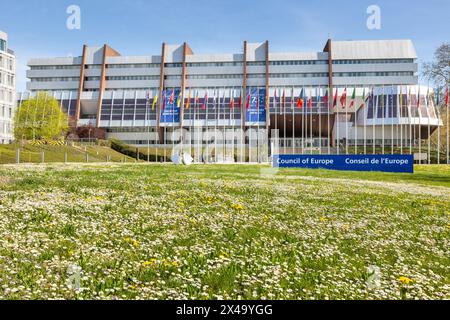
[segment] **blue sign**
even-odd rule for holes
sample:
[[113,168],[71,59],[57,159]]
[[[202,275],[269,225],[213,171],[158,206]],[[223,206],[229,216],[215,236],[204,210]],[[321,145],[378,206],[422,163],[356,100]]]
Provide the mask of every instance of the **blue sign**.
[[167,124],[178,124],[180,121],[180,109],[182,109],[178,107],[178,100],[181,99],[180,94],[181,89],[177,89],[173,90],[165,90],[165,96],[163,95],[165,101],[163,101],[163,106],[161,110],[161,115],[160,122],[162,125]]
[[[265,124],[266,120],[266,90],[264,89],[250,88],[247,93],[246,100],[250,95],[250,100],[249,107],[246,111],[246,124],[253,124],[257,125],[263,123]],[[245,107],[247,107],[247,99],[245,102]]]
[[413,166],[414,164],[413,155],[275,155],[273,158],[273,167],[296,168],[303,168],[339,170],[356,171],[371,171],[396,172],[413,173]]

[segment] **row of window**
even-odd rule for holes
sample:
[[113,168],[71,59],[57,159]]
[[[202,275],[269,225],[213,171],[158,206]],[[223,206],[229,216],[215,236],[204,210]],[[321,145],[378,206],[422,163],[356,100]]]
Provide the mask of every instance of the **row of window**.
[[15,85],[15,76],[12,74],[4,72],[0,72],[0,85],[2,85],[2,84],[7,86],[14,87]]
[[0,68],[2,68],[12,72],[14,72],[15,68],[14,67],[14,60],[11,58],[4,56],[1,53],[0,56]]
[[108,76],[107,75],[106,80],[115,81],[124,81],[143,80],[158,80],[160,79],[159,75],[150,75],[146,76]]
[[160,63],[143,63],[139,64],[110,64],[106,65],[106,68],[113,69],[132,68],[160,68]]
[[397,63],[413,63],[415,59],[367,59],[365,60],[333,60],[333,64],[378,64]]
[[397,76],[414,76],[414,72],[409,72],[403,71],[401,72],[343,72],[333,73],[333,77],[371,77],[369,76],[376,77]]
[[0,88],[0,101],[2,101],[12,103],[14,99],[13,98],[14,93],[13,91],[8,89]]
[[31,82],[64,82],[79,81],[80,78],[78,77],[40,77],[38,78],[31,78]]
[[0,117],[3,118],[11,119],[12,117],[12,108],[10,107],[5,106],[1,106],[0,111]]
[[67,70],[80,69],[80,65],[42,65],[40,66],[32,66],[31,65],[30,70]]

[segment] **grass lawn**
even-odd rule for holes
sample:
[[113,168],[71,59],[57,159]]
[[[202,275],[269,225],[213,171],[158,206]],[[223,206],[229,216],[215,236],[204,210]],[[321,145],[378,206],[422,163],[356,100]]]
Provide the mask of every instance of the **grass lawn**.
[[[196,165],[187,167],[156,164],[51,164],[47,165],[0,165],[0,299],[195,299],[445,299],[450,299],[449,237],[450,233],[450,166],[417,166],[415,174],[337,172],[320,170],[285,169],[272,173],[268,167],[253,165]],[[66,285],[74,265],[81,268],[80,290],[75,290]],[[379,268],[379,283],[369,276],[368,268]]]
[[[123,162],[121,161],[135,162],[135,160],[116,151],[108,147],[92,145],[93,146],[55,146],[49,145],[37,146],[28,143],[20,147],[20,163],[41,163],[41,152],[44,151],[44,160],[46,163],[51,162],[64,162],[65,153],[67,153],[67,162],[86,162],[86,153],[88,153],[88,162],[106,162],[107,157],[109,157],[109,161],[114,162]],[[4,145],[0,145],[0,164],[16,163],[16,150],[19,146],[14,144]]]

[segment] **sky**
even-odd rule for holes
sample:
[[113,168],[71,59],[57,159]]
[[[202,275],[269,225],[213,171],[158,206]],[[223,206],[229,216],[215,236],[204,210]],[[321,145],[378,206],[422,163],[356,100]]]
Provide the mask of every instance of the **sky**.
[[[243,41],[258,42],[269,40],[272,52],[321,51],[329,37],[335,40],[413,39],[419,58],[419,63],[432,60],[435,49],[444,42],[450,42],[450,0],[444,0],[333,0],[159,0],[108,0],[20,0],[20,1],[0,1],[0,29],[9,34],[9,48],[15,51],[17,59],[17,91],[24,91],[26,82],[25,72],[27,60],[33,57],[47,57],[80,56],[83,43],[93,46],[108,44],[124,55],[159,55],[161,50],[161,43],[180,44],[187,41],[195,53],[241,53]],[[78,5],[81,10],[81,29],[71,31],[65,26],[69,15],[66,11],[70,5]],[[378,5],[381,11],[381,30],[371,30],[367,29],[367,8],[371,5]]]

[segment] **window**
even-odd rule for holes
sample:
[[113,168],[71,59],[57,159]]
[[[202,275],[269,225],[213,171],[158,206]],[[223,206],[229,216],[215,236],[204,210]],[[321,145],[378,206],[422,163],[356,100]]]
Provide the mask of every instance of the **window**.
[[415,59],[366,59],[364,60],[335,60],[334,59],[333,64],[378,64],[397,63],[413,63]]
[[6,52],[7,50],[7,44],[5,40],[1,39],[0,40],[0,51],[2,51]]
[[143,63],[141,64],[109,64],[105,67],[108,68],[112,69],[129,68],[159,68],[161,64],[157,63]]
[[286,65],[324,65],[328,64],[328,61],[326,60],[288,60],[284,61],[270,61],[270,65],[275,65],[279,66]]
[[167,63],[166,62],[165,67],[172,68],[180,68],[182,67],[182,63]]
[[76,69],[80,69],[80,65],[44,65],[40,66],[30,66],[30,69],[33,70],[63,70]]
[[197,62],[187,63],[186,66],[189,67],[215,67],[234,66],[243,66],[243,62],[237,62],[234,61],[230,62]]
[[110,76],[106,77],[106,80],[111,81],[120,81],[146,80],[159,80],[159,75],[153,75],[151,76]]

